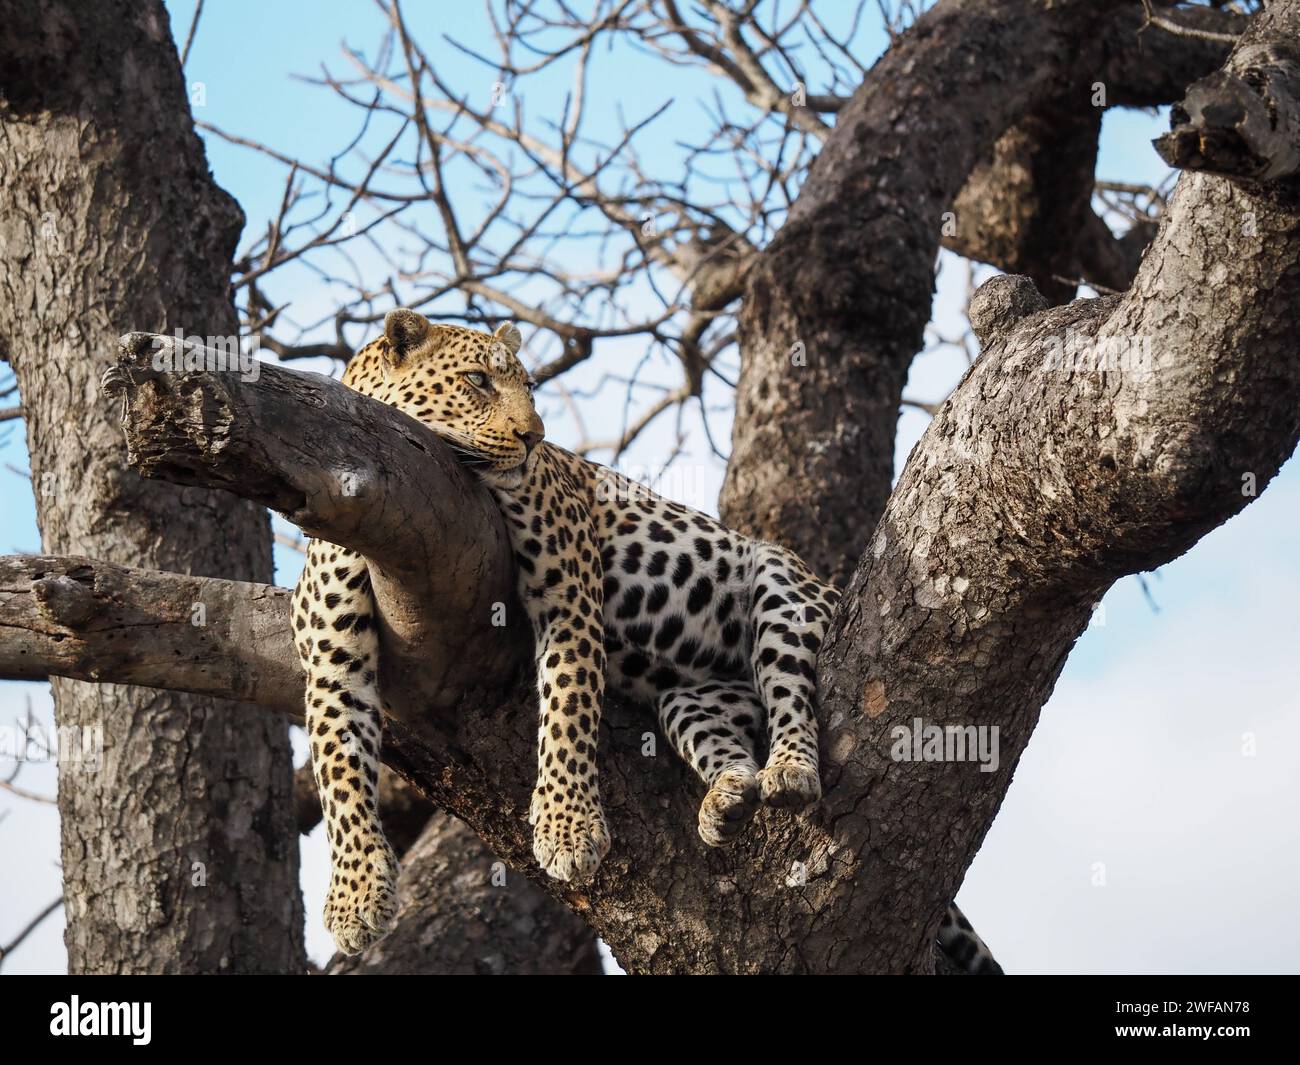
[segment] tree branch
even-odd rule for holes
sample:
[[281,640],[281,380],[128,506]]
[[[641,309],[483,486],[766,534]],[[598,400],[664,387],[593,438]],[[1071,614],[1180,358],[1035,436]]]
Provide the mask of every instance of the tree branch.
[[1293,177],[1300,168],[1300,41],[1280,38],[1239,49],[1226,69],[1197,82],[1171,114],[1171,131],[1155,141],[1157,150],[1169,165],[1263,182]]
[[[1276,188],[1250,193],[1214,176],[1183,175],[1159,235],[1127,295],[1048,309],[1026,278],[996,278],[977,292],[970,314],[985,351],[909,459],[823,648],[819,672],[832,752],[849,751],[829,767],[837,782],[828,799],[830,817],[865,808],[872,829],[862,844],[884,868],[842,910],[845,921],[877,925],[886,902],[918,922],[949,897],[987,830],[1039,713],[1094,604],[1116,578],[1169,562],[1250,502],[1292,453],[1300,436],[1300,367],[1292,344],[1300,313],[1300,206]],[[1002,766],[982,788],[962,783],[967,764],[899,761],[889,757],[895,730],[919,720],[994,730],[1000,741]],[[1271,4],[1234,60],[1300,36],[1300,3]]]
[[1037,102],[1086,89],[1079,72],[1101,67],[1105,53],[1100,29],[1120,2],[1027,4],[1005,0],[969,4],[948,0],[930,9],[877,63],[838,118],[780,232],[751,268],[740,324],[742,359],[731,461],[722,497],[723,519],[749,533],[790,545],[817,571],[844,582],[890,494],[896,421],[904,382],[930,316],[933,270],[946,212],[977,163],[988,154],[996,140]]
[[1220,34],[1223,40],[1148,31],[1144,14],[1134,7],[1117,11],[1100,33],[1107,41],[1104,65],[1097,67],[1095,53],[1080,53],[1077,75],[1060,96],[1043,101],[995,142],[988,157],[975,167],[953,204],[955,227],[945,227],[944,245],[958,254],[997,266],[1002,272],[1029,275],[1051,304],[1071,300],[1077,285],[1058,278],[1083,278],[1102,288],[1123,291],[1131,281],[1155,227],[1140,221],[1118,240],[1093,209],[1097,142],[1104,107],[1164,105],[1178,100],[1191,82],[1220,68],[1230,52],[1228,41],[1241,32],[1249,20],[1235,13],[1202,9],[1170,11],[1169,18],[1189,28]]
[[[1038,715],[1093,602],[1117,576],[1166,562],[1251,501],[1242,477],[1266,485],[1300,437],[1300,363],[1290,356],[1300,298],[1300,212],[1283,187],[1256,190],[1201,173],[1184,177],[1159,235],[1127,295],[1050,309],[1025,279],[1001,278],[980,290],[970,312],[984,351],[914,451],[838,612],[820,662],[825,800],[800,817],[764,809],[732,849],[706,851],[693,832],[700,790],[668,751],[657,754],[650,717],[612,699],[602,728],[600,762],[615,846],[594,881],[579,890],[544,879],[534,866],[524,817],[536,760],[531,678],[490,699],[477,683],[458,699],[449,679],[432,686],[432,709],[386,722],[384,759],[436,803],[474,827],[489,849],[591,921],[626,967],[640,971],[933,971],[932,943],[939,918],[990,823]],[[256,382],[229,372],[155,370],[131,342],[108,385],[122,398],[133,459],[141,473],[287,503],[311,532],[383,557],[392,568],[390,534],[425,561],[375,589],[380,611],[415,609],[429,638],[460,640],[460,678],[504,675],[488,663],[514,660],[510,639],[471,610],[449,622],[423,616],[466,594],[437,562],[449,542],[473,552],[494,518],[431,433],[389,408],[330,383],[268,367]],[[994,773],[980,773],[973,761],[905,761],[895,757],[894,730],[918,720],[993,730],[1002,752]],[[1297,38],[1300,2],[1270,4],[1251,41]],[[338,487],[340,469],[362,469],[372,511],[362,523]],[[509,584],[509,557],[479,558],[483,583]],[[381,654],[416,663],[392,626],[383,630]],[[823,295],[833,312],[849,314],[848,291]],[[25,608],[34,616],[61,597],[57,590]],[[79,618],[74,591],[60,624]],[[804,235],[830,239],[814,225]]]
[[[172,374],[154,366],[184,365],[172,339],[132,333],[122,339],[119,361],[103,378],[106,394],[122,396],[129,460],[144,476],[234,490],[282,514],[309,535],[349,546],[367,557],[381,610],[380,621],[386,652],[382,679],[398,714],[446,705],[477,686],[485,665],[492,673],[509,675],[516,660],[507,649],[491,661],[470,652],[492,628],[495,604],[513,602],[508,541],[498,511],[486,491],[458,466],[447,448],[415,420],[321,375],[297,373],[258,362],[256,388],[235,373]],[[323,411],[332,431],[320,432]]]
[[1235,12],[1201,7],[1187,7],[1165,10],[1160,24],[1148,22],[1145,11],[1132,9],[1117,13],[1106,63],[1099,76],[1106,88],[1108,106],[1149,107],[1166,105],[1180,98],[1192,82],[1219,68],[1227,59],[1233,44],[1249,25],[1249,17]]
[[94,682],[113,682],[217,696],[260,705],[300,719],[302,711],[302,676],[292,644],[288,590],[272,586],[129,567],[78,557],[0,556],[0,674],[7,679],[42,680],[54,675]]

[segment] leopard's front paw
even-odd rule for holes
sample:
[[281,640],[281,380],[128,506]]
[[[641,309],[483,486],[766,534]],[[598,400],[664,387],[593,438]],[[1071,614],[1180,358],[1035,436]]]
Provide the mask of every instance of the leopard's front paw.
[[325,904],[324,921],[340,952],[349,955],[359,954],[391,930],[398,910],[397,882],[399,867],[396,856],[382,837],[370,855],[358,858],[342,857],[335,862],[331,888]]
[[710,787],[699,809],[698,820],[699,835],[706,844],[713,847],[724,846],[732,842],[754,814],[759,798],[759,784],[752,770],[731,770],[721,773]]
[[819,773],[817,765],[801,760],[772,760],[758,774],[761,802],[771,807],[799,808],[818,802],[822,793]]
[[559,798],[550,798],[539,791],[534,794],[529,818],[534,828],[533,849],[535,858],[548,875],[557,880],[575,882],[587,879],[594,874],[610,846],[610,834],[598,800]]

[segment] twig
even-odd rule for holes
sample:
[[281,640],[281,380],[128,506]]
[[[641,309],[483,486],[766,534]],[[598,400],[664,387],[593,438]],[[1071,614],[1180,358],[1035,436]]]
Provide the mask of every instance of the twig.
[[191,49],[204,5],[204,0],[197,0],[195,9],[182,50],[180,60],[180,67],[184,69]]
[[25,926],[9,944],[0,946],[0,968],[8,957],[41,923],[63,904],[63,900],[60,896],[47,905],[44,909]]

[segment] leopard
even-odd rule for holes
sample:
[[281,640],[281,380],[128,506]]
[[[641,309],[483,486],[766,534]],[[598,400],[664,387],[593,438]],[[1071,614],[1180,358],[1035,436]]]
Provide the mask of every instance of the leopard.
[[[575,884],[591,880],[611,846],[597,769],[598,729],[608,688],[653,712],[663,737],[702,782],[696,829],[704,845],[721,848],[735,840],[760,806],[799,812],[821,799],[816,659],[841,592],[817,577],[791,549],[734,532],[718,520],[656,494],[634,480],[549,442],[533,398],[537,384],[520,359],[522,334],[506,321],[493,332],[432,321],[417,311],[400,307],[385,314],[383,332],[352,356],[341,379],[347,387],[399,409],[440,436],[492,495],[505,522],[516,567],[518,596],[534,636],[538,709],[537,773],[528,811],[534,859],[551,878]],[[331,878],[323,919],[341,953],[357,954],[391,930],[397,909],[398,860],[379,823],[378,782],[383,697],[379,689],[376,608],[365,558],[346,548],[315,538],[291,599],[295,642],[305,675],[305,714],[312,764],[331,850]],[[993,958],[955,906],[944,919],[945,950],[974,973]]]

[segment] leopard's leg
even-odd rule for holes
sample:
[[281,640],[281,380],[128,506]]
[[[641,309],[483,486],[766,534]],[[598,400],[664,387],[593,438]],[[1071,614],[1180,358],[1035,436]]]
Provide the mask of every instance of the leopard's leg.
[[730,844],[752,817],[759,799],[758,756],[766,711],[754,691],[746,681],[713,681],[693,687],[677,687],[663,691],[656,702],[661,730],[684,760],[694,769],[709,788],[697,815],[699,836],[711,847]]
[[534,830],[534,858],[552,878],[576,882],[593,875],[609,848],[610,837],[601,802],[597,766],[598,728],[604,692],[603,656],[598,612],[580,614],[569,605],[548,607],[537,632],[537,666],[540,707],[538,738],[538,775],[528,816]]
[[[579,881],[593,875],[610,847],[610,836],[601,801],[597,768],[598,730],[607,678],[602,619],[603,588],[599,559],[592,547],[595,541],[588,513],[577,502],[568,502],[566,536],[550,538],[555,548],[527,535],[515,535],[520,597],[534,628],[539,693],[538,774],[529,813],[535,859],[551,877],[565,881]],[[553,483],[548,457],[541,455],[522,493],[543,509],[560,505],[547,500],[542,481]]]
[[293,596],[295,640],[306,674],[306,723],[313,767],[331,850],[331,883],[324,914],[325,923],[343,954],[357,954],[390,930],[397,908],[397,860],[383,833],[377,809],[381,701],[377,685],[378,646],[372,593],[365,561],[358,554],[316,539],[308,546],[307,561]]
[[756,557],[753,581],[752,616],[754,631],[752,658],[755,684],[767,709],[769,759],[759,774],[760,794],[763,803],[777,807],[803,807],[821,798],[817,720],[816,661],[836,590],[820,584],[794,555],[778,547],[766,544]]

